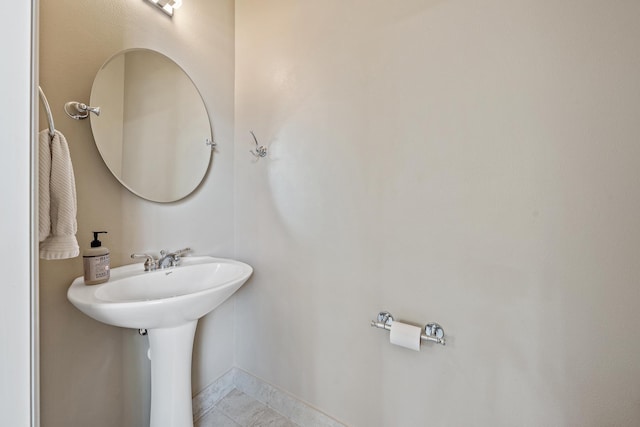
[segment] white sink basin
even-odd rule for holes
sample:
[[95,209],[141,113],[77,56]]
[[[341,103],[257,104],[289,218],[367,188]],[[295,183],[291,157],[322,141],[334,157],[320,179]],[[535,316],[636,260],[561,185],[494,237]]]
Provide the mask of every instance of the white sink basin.
[[193,426],[191,391],[191,366],[193,342],[198,319],[210,312],[227,299],[249,278],[253,271],[249,265],[233,260],[209,257],[183,257],[180,266],[146,273],[141,263],[111,269],[111,279],[105,284],[86,286],[83,277],[75,278],[67,293],[68,300],[83,313],[103,323],[121,327],[148,330],[151,365],[151,396],[150,427],[184,427]]
[[111,269],[111,279],[105,284],[86,286],[82,276],[75,279],[68,290],[67,297],[74,306],[87,315],[101,322],[115,326],[138,329],[164,328],[177,326],[202,317],[217,307],[234,293],[250,276],[253,270],[249,265],[233,260],[209,257],[182,257],[180,266],[146,273],[141,264],[134,264]]

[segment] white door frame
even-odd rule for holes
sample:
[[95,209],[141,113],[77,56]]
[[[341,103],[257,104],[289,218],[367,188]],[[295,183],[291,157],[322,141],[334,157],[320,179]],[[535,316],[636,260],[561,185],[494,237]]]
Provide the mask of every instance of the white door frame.
[[37,163],[36,136],[38,95],[37,90],[37,0],[3,2],[2,21],[0,28],[0,52],[3,64],[0,68],[0,126],[2,132],[0,139],[0,195],[3,207],[0,211],[0,257],[2,261],[2,275],[0,279],[0,425],[16,427],[39,427],[38,286],[38,269],[36,224],[37,204]]

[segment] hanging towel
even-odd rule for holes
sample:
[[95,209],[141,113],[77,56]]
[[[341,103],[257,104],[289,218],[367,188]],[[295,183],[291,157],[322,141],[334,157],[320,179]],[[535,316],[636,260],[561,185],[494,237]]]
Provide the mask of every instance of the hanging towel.
[[57,130],[52,138],[48,129],[39,132],[39,226],[40,258],[47,259],[59,259],[72,258],[79,255],[79,248],[75,234],[77,233],[77,222],[76,218],[77,208],[75,181],[68,145],[64,135]]

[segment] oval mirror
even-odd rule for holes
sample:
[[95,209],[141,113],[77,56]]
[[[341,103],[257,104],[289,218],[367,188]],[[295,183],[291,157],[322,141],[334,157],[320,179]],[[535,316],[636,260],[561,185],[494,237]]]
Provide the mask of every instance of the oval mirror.
[[116,54],[103,65],[96,75],[91,92],[90,105],[100,107],[100,116],[91,115],[90,122],[96,145],[105,163],[114,176],[129,190],[140,197],[157,202],[171,202],[184,198],[196,189],[206,174],[211,158],[211,147],[206,143],[212,140],[210,122],[202,97],[188,75],[173,61],[160,53],[146,49],[131,49]]

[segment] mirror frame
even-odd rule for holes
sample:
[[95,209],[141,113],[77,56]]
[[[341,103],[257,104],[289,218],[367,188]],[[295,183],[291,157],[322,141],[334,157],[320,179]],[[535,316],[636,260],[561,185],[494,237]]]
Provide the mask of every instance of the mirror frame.
[[203,183],[212,165],[214,147],[211,118],[202,94],[189,74],[177,63],[173,59],[161,52],[147,48],[129,48],[117,52],[108,58],[101,66],[97,72],[92,85],[90,100],[90,104],[101,108],[100,101],[95,99],[95,94],[96,82],[100,74],[114,59],[132,52],[141,51],[155,54],[171,62],[187,79],[191,84],[201,103],[203,111],[207,121],[207,134],[205,138],[202,142],[206,147],[206,151],[207,158],[206,167],[200,166],[201,172],[198,170],[198,176],[194,177],[193,182],[197,179],[197,183],[189,185],[186,189],[174,195],[167,195],[167,197],[161,197],[155,194],[129,182],[119,173],[113,169],[116,167],[108,161],[105,154],[105,147],[109,144],[99,140],[109,137],[101,136],[96,131],[97,125],[95,124],[100,118],[94,115],[90,115],[91,128],[94,141],[102,159],[105,165],[122,186],[135,195],[146,200],[158,203],[172,203],[183,199],[194,193]]

